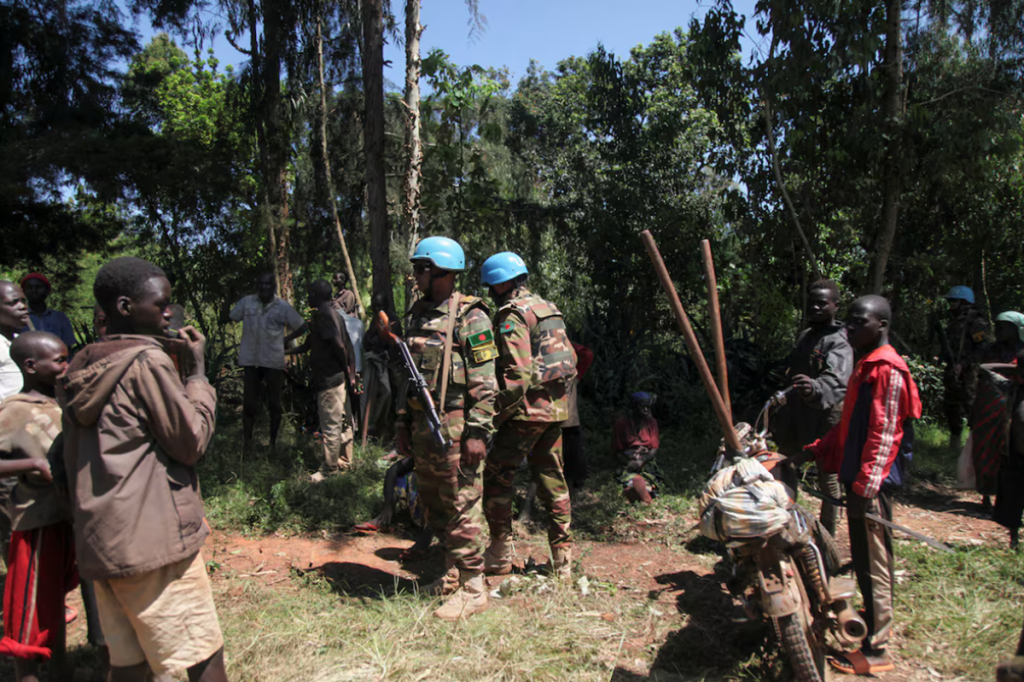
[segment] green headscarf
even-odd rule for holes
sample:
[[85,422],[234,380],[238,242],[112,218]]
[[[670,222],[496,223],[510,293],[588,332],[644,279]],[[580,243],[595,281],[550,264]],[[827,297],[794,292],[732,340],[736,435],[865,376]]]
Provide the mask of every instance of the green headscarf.
[[1018,335],[1021,341],[1024,342],[1024,314],[1014,311],[1009,311],[999,314],[996,319],[998,323],[1000,321],[1010,323],[1016,326],[1018,331]]

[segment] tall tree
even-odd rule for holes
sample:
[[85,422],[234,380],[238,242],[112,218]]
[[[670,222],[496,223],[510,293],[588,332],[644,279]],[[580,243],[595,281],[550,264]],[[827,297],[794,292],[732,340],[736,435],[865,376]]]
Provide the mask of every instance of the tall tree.
[[375,297],[383,296],[387,309],[394,309],[394,303],[386,194],[386,180],[384,158],[385,127],[383,81],[383,19],[382,0],[362,0],[363,48],[362,54],[364,99],[365,103],[363,144],[365,157],[367,202],[371,239],[370,255],[372,262],[372,292]]

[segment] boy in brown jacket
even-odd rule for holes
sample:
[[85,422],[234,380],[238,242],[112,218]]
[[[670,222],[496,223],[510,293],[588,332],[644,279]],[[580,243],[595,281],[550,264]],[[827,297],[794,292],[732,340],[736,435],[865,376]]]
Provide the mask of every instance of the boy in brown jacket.
[[127,256],[110,261],[98,271],[93,293],[107,315],[107,337],[84,348],[74,359],[61,385],[65,446],[80,576],[95,582],[100,619],[109,649],[113,682],[145,681],[150,670],[157,676],[187,673],[190,682],[226,682],[222,636],[201,551],[208,531],[194,465],[204,453],[214,431],[216,394],[205,377],[205,338],[193,327],[183,327],[177,340],[167,338],[171,315],[170,285],[162,269],[144,260]]

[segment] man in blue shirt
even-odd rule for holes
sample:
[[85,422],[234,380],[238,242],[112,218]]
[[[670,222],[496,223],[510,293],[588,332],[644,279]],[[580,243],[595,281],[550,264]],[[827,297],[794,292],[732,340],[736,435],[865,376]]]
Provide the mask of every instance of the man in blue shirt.
[[20,284],[28,303],[31,323],[35,330],[49,332],[59,337],[70,350],[76,345],[76,339],[72,325],[68,317],[62,312],[48,308],[46,302],[51,290],[51,286],[48,280],[42,273],[29,273],[22,278]]

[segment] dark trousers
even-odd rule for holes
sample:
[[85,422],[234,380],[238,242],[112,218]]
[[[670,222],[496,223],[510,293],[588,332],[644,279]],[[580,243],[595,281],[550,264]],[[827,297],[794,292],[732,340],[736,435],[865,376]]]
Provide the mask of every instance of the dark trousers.
[[282,415],[281,393],[284,380],[284,370],[247,366],[243,367],[244,375],[243,413],[244,439],[246,448],[251,446],[253,430],[261,399],[265,399],[270,417],[270,439],[271,445],[275,445],[280,426]]
[[573,488],[580,487],[589,475],[588,466],[584,451],[584,438],[582,428],[578,426],[562,427],[563,446],[564,476],[568,484]]
[[864,604],[864,618],[869,632],[863,643],[873,649],[884,649],[890,634],[893,617],[893,606],[894,564],[891,529],[865,517],[867,512],[889,521],[893,518],[890,494],[883,491],[874,498],[864,498],[853,492],[851,486],[847,483],[848,521],[852,559],[857,580]]

